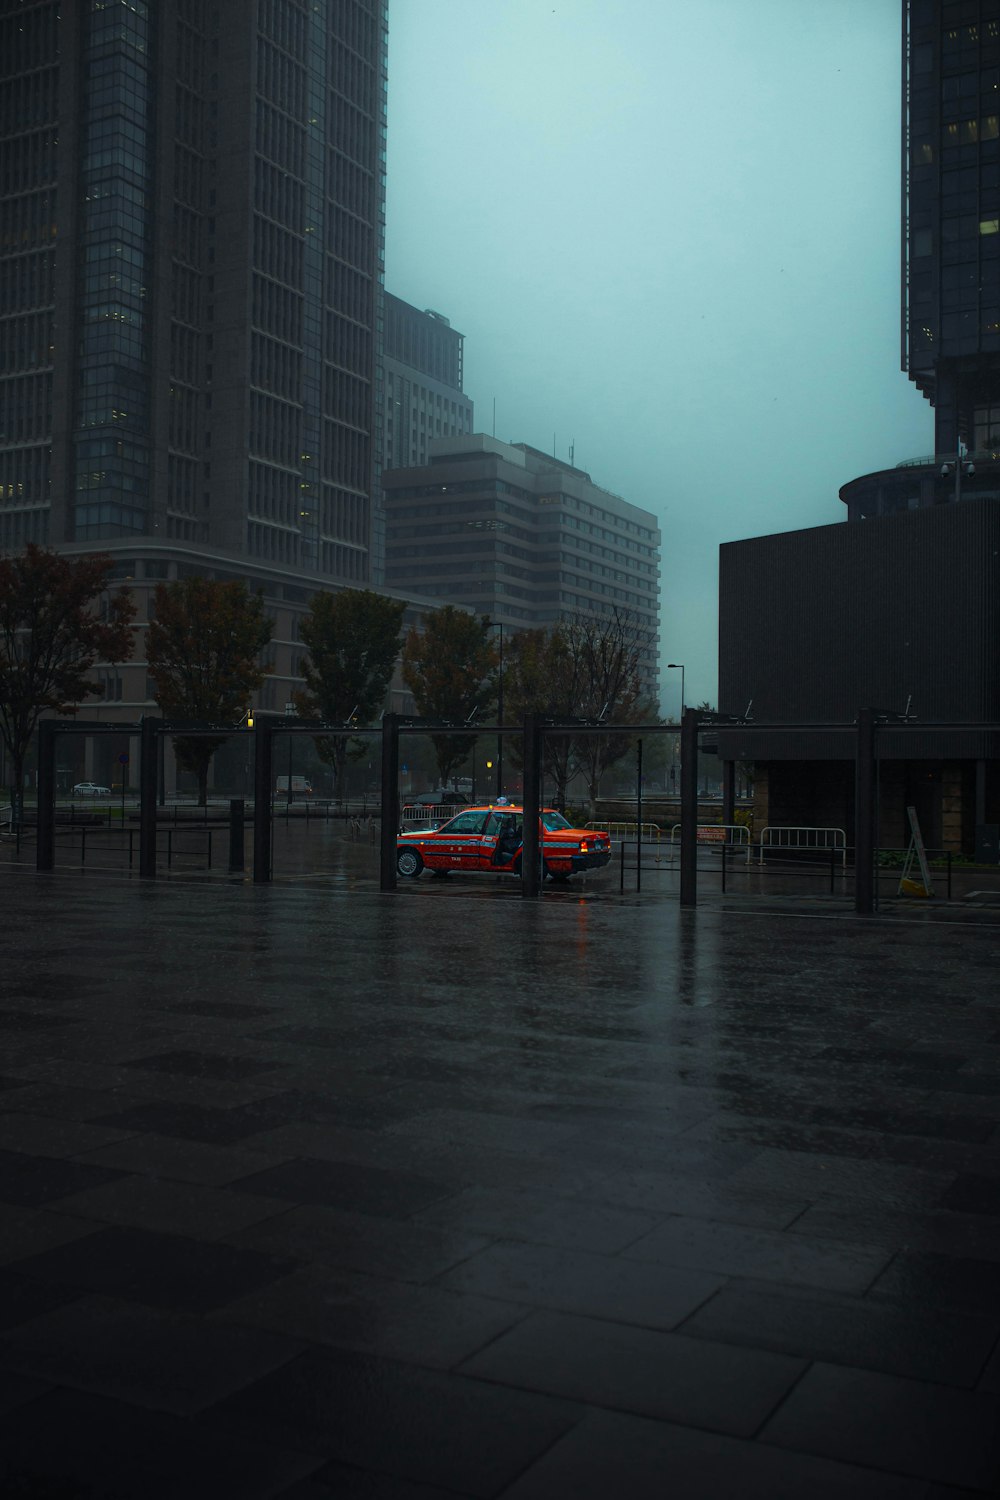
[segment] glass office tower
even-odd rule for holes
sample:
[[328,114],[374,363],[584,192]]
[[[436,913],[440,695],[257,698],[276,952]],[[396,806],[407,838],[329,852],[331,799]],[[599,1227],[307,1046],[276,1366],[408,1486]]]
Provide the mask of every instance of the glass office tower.
[[1000,0],[904,0],[903,97],[903,368],[935,407],[935,453],[954,454],[960,439],[970,451],[983,453],[1000,448]]
[[0,0],[0,549],[19,548],[28,540],[85,547],[141,540],[288,569],[322,581],[368,581],[372,500],[380,485],[387,0]]

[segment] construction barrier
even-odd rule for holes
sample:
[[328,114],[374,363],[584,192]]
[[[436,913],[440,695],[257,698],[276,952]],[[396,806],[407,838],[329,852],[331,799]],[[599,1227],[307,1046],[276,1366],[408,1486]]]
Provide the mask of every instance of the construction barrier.
[[846,868],[846,835],[844,829],[828,827],[785,826],[768,826],[761,830],[759,861],[763,863],[766,849],[796,851],[819,850],[833,851],[840,854],[842,866]]

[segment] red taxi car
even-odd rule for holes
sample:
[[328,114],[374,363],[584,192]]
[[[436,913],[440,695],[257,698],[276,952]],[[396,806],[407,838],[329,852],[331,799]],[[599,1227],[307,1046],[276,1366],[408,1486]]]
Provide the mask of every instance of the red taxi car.
[[[503,803],[466,808],[438,828],[408,831],[397,835],[397,869],[400,876],[417,878],[425,867],[435,873],[461,871],[521,874],[523,807]],[[608,833],[574,828],[555,808],[540,809],[539,840],[545,874],[557,882],[568,879],[572,874],[608,865],[611,855]]]

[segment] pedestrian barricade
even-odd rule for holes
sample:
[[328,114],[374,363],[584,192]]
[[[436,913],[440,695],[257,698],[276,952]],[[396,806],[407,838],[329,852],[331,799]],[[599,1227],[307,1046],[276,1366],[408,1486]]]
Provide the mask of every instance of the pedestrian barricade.
[[[745,860],[748,865],[751,860],[751,844],[749,827],[742,825],[713,824],[697,824],[697,841],[699,845],[720,847],[724,850],[734,848],[741,851],[745,849]],[[671,830],[670,839],[672,863],[674,850],[680,841],[681,825],[676,823]]]
[[781,826],[768,825],[761,830],[759,862],[763,864],[766,850],[808,851],[813,850],[833,851],[840,854],[842,867],[846,868],[846,835],[843,829],[831,827]]
[[584,825],[588,830],[608,832],[611,841],[633,841],[639,838],[640,834],[643,842],[659,844],[661,837],[661,828],[655,823],[592,821]]
[[415,804],[403,805],[400,816],[400,829],[426,827],[437,827],[446,822],[458,813],[466,809],[464,804],[445,804],[430,806]]

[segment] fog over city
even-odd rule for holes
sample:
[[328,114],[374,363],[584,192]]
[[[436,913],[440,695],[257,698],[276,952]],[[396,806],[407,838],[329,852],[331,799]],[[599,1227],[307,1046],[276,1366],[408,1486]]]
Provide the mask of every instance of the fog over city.
[[[465,336],[465,388],[476,404],[476,430],[493,433],[500,439],[530,443],[588,471],[595,482],[656,513],[662,529],[662,662],[686,663],[686,701],[716,700],[718,546],[724,541],[844,520],[838,487],[860,474],[933,449],[932,411],[899,370],[900,8],[896,0],[478,0],[391,0],[386,286],[395,296],[444,313]],[[661,707],[670,715],[679,708],[679,673],[663,670]]]

